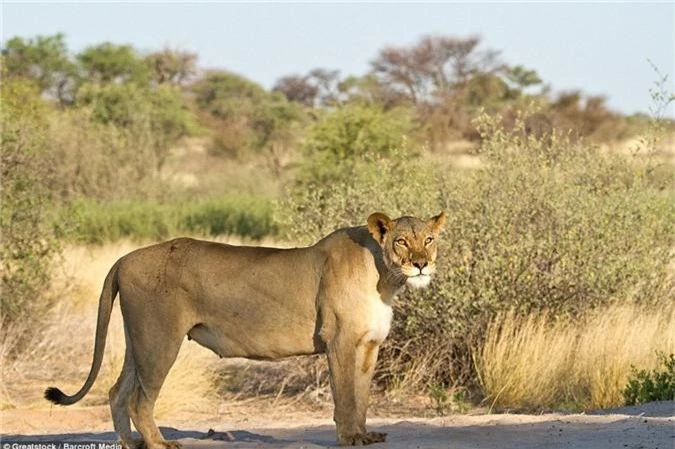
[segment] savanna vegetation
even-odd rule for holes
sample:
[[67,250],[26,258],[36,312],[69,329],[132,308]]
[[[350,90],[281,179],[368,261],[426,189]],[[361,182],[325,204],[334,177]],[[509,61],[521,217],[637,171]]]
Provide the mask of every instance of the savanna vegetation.
[[[655,104],[652,116],[625,116],[607,109],[604,98],[577,92],[555,93],[535,71],[507,63],[475,37],[428,36],[409,45],[384,47],[372,58],[370,72],[356,76],[322,68],[281,77],[270,90],[231,71],[202,69],[196,54],[168,48],[144,54],[131,46],[104,42],[72,55],[63,35],[9,39],[2,50],[2,157],[0,353],[4,378],[36,364],[55,363],[53,345],[59,340],[87,360],[89,347],[56,339],[51,323],[74,312],[62,299],[74,289],[55,281],[64,253],[79,245],[101,245],[122,240],[146,243],[183,234],[212,237],[235,236],[250,242],[265,238],[283,245],[308,244],[338,227],[362,224],[371,211],[426,216],[445,210],[449,217],[439,254],[440,266],[432,289],[402,292],[395,306],[394,326],[381,356],[375,382],[387,394],[428,394],[435,411],[451,411],[453,402],[482,403],[496,409],[598,408],[641,401],[655,390],[672,394],[672,355],[675,351],[673,257],[673,123],[662,116],[673,97],[660,73],[651,93]],[[326,363],[319,359],[290,361],[267,371],[268,378],[238,375],[236,369],[178,358],[177,375],[204,395],[297,395],[327,391]],[[4,385],[2,407],[17,402]],[[112,344],[110,363],[118,367],[122,357]],[[473,161],[468,167],[458,162],[463,157]],[[664,363],[671,374],[658,374]]]

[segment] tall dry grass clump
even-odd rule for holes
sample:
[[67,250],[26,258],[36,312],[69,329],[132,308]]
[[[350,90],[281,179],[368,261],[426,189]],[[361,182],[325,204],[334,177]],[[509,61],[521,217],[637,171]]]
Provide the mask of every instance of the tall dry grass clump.
[[598,409],[623,405],[623,391],[629,380],[633,366],[648,370],[658,367],[658,351],[668,354],[675,352],[675,305],[670,302],[646,307],[636,303],[619,303],[598,309],[579,319],[567,318],[563,319],[544,313],[522,316],[512,311],[500,314],[488,325],[484,346],[474,349],[474,357],[481,387],[485,394],[486,403],[497,409],[543,409],[549,408]]

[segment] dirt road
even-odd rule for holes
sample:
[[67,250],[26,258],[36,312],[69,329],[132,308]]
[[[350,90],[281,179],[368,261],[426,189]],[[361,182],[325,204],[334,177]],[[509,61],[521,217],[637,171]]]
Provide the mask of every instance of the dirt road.
[[[370,429],[388,432],[388,441],[372,448],[407,449],[515,449],[554,448],[603,449],[675,449],[675,402],[669,401],[590,414],[558,414],[524,415],[517,414],[459,415],[429,419],[374,419],[369,421]],[[185,448],[204,449],[260,448],[264,449],[303,448],[309,449],[331,447],[335,444],[334,427],[329,419],[305,418],[295,417],[291,420],[265,421],[250,417],[236,422],[214,421],[212,417],[208,420],[182,419],[161,428],[166,438],[179,440]],[[107,411],[104,407],[76,409],[55,408],[50,411],[10,410],[0,412],[3,447],[14,442],[95,442],[114,443],[116,438],[106,417]]]

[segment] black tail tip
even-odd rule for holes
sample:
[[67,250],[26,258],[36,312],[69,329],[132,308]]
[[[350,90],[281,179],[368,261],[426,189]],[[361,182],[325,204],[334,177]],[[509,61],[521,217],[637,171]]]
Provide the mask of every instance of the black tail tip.
[[61,390],[55,387],[50,387],[45,390],[44,398],[53,403],[59,405],[67,405],[67,400],[66,402],[67,397]]

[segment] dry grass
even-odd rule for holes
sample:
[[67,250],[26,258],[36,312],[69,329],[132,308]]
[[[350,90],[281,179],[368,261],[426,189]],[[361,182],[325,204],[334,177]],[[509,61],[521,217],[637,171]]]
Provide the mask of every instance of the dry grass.
[[288,171],[283,169],[283,173],[276,173],[270,165],[270,157],[269,153],[249,155],[244,160],[232,159],[225,157],[209,154],[208,148],[211,143],[211,139],[207,137],[191,137],[182,139],[171,151],[169,157],[160,174],[160,178],[168,183],[172,188],[189,193],[191,197],[208,197],[218,193],[239,192],[267,197],[274,197],[278,195],[287,179]]
[[488,329],[484,346],[473,352],[482,387],[491,406],[503,409],[526,409],[567,408],[597,409],[623,405],[622,391],[631,373],[631,365],[643,369],[654,369],[657,365],[656,351],[675,353],[675,306],[670,302],[659,307],[645,308],[635,304],[613,305],[582,320],[553,320],[545,315],[518,317],[510,313],[499,316]]

